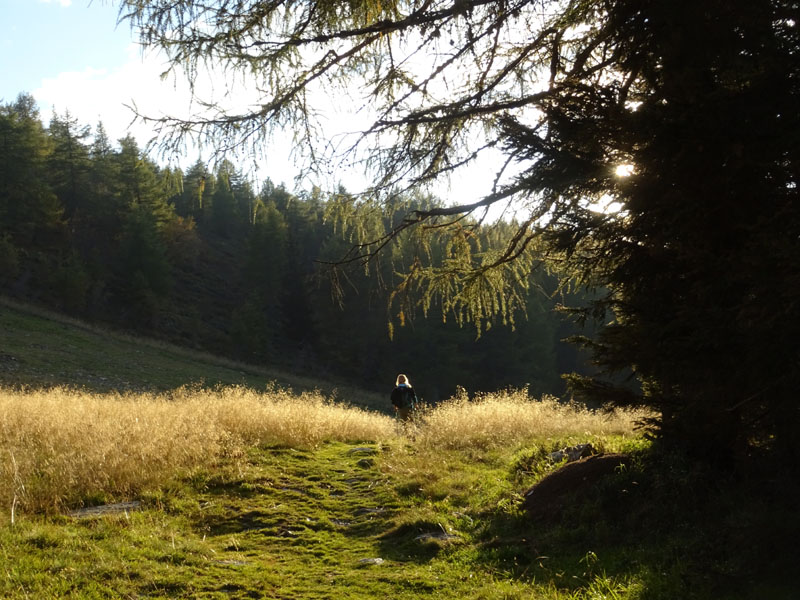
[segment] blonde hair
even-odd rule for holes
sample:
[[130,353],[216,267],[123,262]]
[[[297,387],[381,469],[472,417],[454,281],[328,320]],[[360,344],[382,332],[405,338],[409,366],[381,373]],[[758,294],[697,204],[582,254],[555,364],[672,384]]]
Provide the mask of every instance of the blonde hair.
[[410,381],[407,376],[403,374],[399,374],[397,377],[396,382],[396,386],[402,385],[401,384],[401,383],[405,383],[408,387],[412,387]]

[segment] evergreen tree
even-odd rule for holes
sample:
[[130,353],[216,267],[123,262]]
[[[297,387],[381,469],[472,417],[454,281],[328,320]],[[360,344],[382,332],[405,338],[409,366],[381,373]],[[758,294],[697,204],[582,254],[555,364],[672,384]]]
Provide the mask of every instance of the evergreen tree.
[[107,233],[103,236],[108,238],[108,231],[114,232],[119,228],[114,226],[115,216],[120,212],[123,206],[120,200],[120,165],[106,132],[103,123],[99,122],[95,130],[94,137],[89,153],[90,157],[90,165],[88,177],[90,186],[89,207],[89,213],[96,220],[99,229]]
[[38,110],[32,96],[21,93],[16,102],[0,107],[0,226],[17,247],[48,248],[59,244],[64,231],[63,208],[47,182],[47,159],[52,149],[40,120]]
[[[419,265],[407,273],[404,289],[421,289],[423,306],[436,297],[462,317],[483,322],[521,308],[528,274],[543,252],[579,281],[605,293],[589,310],[605,323],[592,345],[598,365],[610,374],[632,368],[642,385],[641,393],[607,380],[575,378],[576,390],[620,404],[646,404],[660,413],[657,424],[666,441],[687,446],[700,456],[741,454],[750,444],[779,450],[797,463],[800,411],[794,399],[800,380],[795,343],[800,324],[795,307],[800,291],[800,203],[797,198],[799,61],[796,2],[792,0],[633,0],[355,1],[344,4],[325,0],[289,4],[126,0],[122,9],[141,29],[143,42],[161,46],[188,72],[209,61],[252,75],[268,94],[252,113],[225,114],[188,128],[177,122],[165,144],[179,143],[182,132],[200,130],[200,140],[225,146],[264,141],[274,128],[292,126],[303,144],[314,145],[314,91],[344,88],[369,99],[377,117],[353,149],[377,171],[376,190],[398,183],[421,184],[470,168],[483,152],[499,148],[508,159],[497,171],[493,192],[473,203],[414,211],[383,236],[362,239],[361,254],[366,261],[390,239],[414,225],[434,225],[428,232],[451,232],[445,263]],[[460,216],[508,200],[523,214],[516,233],[491,250],[479,249]],[[619,209],[599,210],[613,200]],[[427,65],[411,59],[428,55]]]
[[135,139],[130,134],[119,141],[120,149],[115,158],[119,174],[121,201],[128,207],[140,207],[151,214],[157,226],[161,227],[174,218],[174,207],[167,203],[175,188],[175,176],[169,172],[161,172],[157,165],[142,154]]
[[73,244],[87,263],[100,288],[110,272],[110,264],[122,229],[122,225],[129,208],[122,198],[120,175],[120,164],[101,121],[95,129],[93,142],[89,148],[89,160],[87,178],[88,191],[85,200],[85,210],[78,221]]
[[[19,249],[15,246],[8,233],[2,233],[0,236],[0,281],[5,287],[13,282],[19,274],[20,270],[20,254]],[[2,226],[2,221],[0,221],[0,226]]]
[[314,263],[323,240],[321,200],[316,192],[299,197],[288,192],[283,185],[275,186],[271,180],[266,179],[256,200],[254,217],[257,223],[275,209],[279,213],[286,226],[285,254],[279,299],[282,328],[281,334],[287,349],[294,351],[315,346],[317,334],[313,311],[309,304],[311,279],[315,269]]
[[234,190],[237,186],[239,177],[233,164],[228,161],[223,161],[218,167],[215,175],[217,184],[211,199],[211,222],[216,233],[225,237],[230,237],[236,233],[239,225],[248,221],[247,212],[243,218],[239,212],[239,206]]
[[272,202],[260,206],[248,237],[247,252],[243,266],[243,276],[247,284],[247,296],[234,315],[234,336],[240,354],[248,358],[275,358],[277,349],[282,345],[280,338],[284,326],[281,304],[288,262],[288,229],[285,219]]
[[181,193],[175,204],[177,214],[184,217],[192,217],[197,221],[201,221],[204,208],[204,201],[206,197],[206,184],[211,179],[211,175],[203,161],[198,159],[189,169],[185,174],[183,178],[183,184]]
[[48,162],[48,173],[51,184],[65,210],[65,217],[74,221],[81,208],[85,209],[88,195],[88,180],[90,153],[87,142],[92,132],[88,126],[82,126],[66,111],[63,116],[53,113],[48,132],[53,147]]
[[255,223],[256,219],[257,198],[251,182],[238,170],[234,170],[231,180],[231,189],[234,196],[236,207],[235,211],[237,215],[239,228],[244,228]]
[[59,260],[51,276],[51,283],[55,296],[55,302],[60,309],[66,312],[76,314],[83,314],[87,304],[88,295],[91,284],[91,277],[82,258],[75,251],[69,251],[66,256]]
[[157,325],[160,310],[163,306],[171,286],[170,266],[155,215],[144,205],[134,204],[125,220],[117,254],[115,278],[113,283],[116,305],[123,309],[123,317],[126,325],[146,329]]

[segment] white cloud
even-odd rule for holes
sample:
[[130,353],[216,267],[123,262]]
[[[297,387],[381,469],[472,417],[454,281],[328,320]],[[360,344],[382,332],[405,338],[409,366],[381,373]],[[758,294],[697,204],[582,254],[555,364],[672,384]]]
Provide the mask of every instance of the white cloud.
[[[132,109],[134,105],[141,114],[156,118],[164,116],[189,116],[200,107],[193,102],[189,87],[180,74],[162,79],[161,74],[166,68],[166,62],[154,52],[142,56],[140,46],[131,43],[126,63],[112,69],[86,68],[82,70],[63,72],[55,77],[43,79],[40,87],[32,92],[39,105],[44,123],[48,125],[54,110],[61,116],[67,111],[83,125],[89,125],[94,129],[101,120],[110,139],[115,141],[131,133],[143,148],[156,134],[151,126],[137,119]],[[265,159],[241,165],[245,169],[255,168],[257,177],[270,176],[273,180],[291,185],[298,172],[292,152],[290,136],[277,136]],[[220,74],[205,76],[194,80],[197,96],[204,100],[220,100],[227,106],[240,110],[259,103],[257,94],[243,84],[236,85],[232,93],[229,80]],[[182,167],[195,161],[199,152],[190,150],[180,161]]]
[[143,114],[154,117],[169,115],[186,115],[192,99],[185,84],[178,84],[171,78],[162,81],[160,75],[165,69],[164,61],[154,54],[143,56],[137,44],[131,44],[128,50],[128,59],[123,65],[109,69],[85,68],[79,71],[66,71],[52,78],[43,78],[41,86],[32,93],[40,106],[45,123],[49,122],[54,108],[60,115],[67,111],[82,124],[94,126],[101,120],[111,139],[118,139],[130,133],[144,146],[154,135],[153,129],[147,124],[136,118],[133,107]]
[[68,7],[72,5],[72,0],[38,0],[42,3],[49,4],[53,3],[57,3],[64,7]]
[[[32,93],[40,105],[45,122],[49,121],[53,108],[61,115],[67,110],[83,124],[95,126],[98,121],[102,121],[110,137],[114,139],[125,136],[135,115],[125,105],[130,105],[135,97],[150,98],[159,96],[159,91],[153,84],[159,80],[153,72],[153,66],[138,58],[136,47],[131,45],[128,63],[111,70],[88,67],[81,71],[62,72],[56,77],[43,79],[41,86]],[[138,126],[129,131],[143,142],[153,136],[146,128]]]
[[[156,135],[149,125],[136,119],[131,108],[134,104],[140,113],[153,117],[169,115],[187,117],[198,108],[181,74],[163,79],[159,77],[166,67],[165,60],[154,52],[142,56],[140,45],[130,44],[126,63],[112,69],[85,68],[81,70],[64,72],[53,78],[46,78],[33,93],[40,107],[44,123],[48,125],[54,108],[60,115],[67,111],[83,125],[89,125],[94,129],[101,120],[110,138],[113,142],[131,133],[143,147]],[[299,172],[300,153],[294,153],[290,134],[276,136],[263,158],[256,158],[255,162],[234,160],[244,169],[253,169],[253,175],[259,178],[271,177],[275,182],[285,182],[291,189],[294,178]],[[490,190],[492,179],[485,174],[492,173],[497,157],[477,163],[466,173],[434,187],[433,191],[442,197],[465,203],[473,201]],[[211,74],[195,80],[197,96],[205,100],[221,100],[228,105],[234,101],[238,110],[259,103],[259,98],[252,88],[242,83],[237,84],[232,93],[229,79],[222,75]],[[364,127],[363,114],[360,121],[348,112],[347,108],[329,106],[327,113],[329,128],[339,134]],[[367,185],[363,174],[337,169],[331,175],[332,181],[317,181],[323,186],[341,181],[353,192]],[[197,151],[188,151],[179,162],[184,168],[196,160]],[[305,182],[302,187],[309,187],[311,182]]]

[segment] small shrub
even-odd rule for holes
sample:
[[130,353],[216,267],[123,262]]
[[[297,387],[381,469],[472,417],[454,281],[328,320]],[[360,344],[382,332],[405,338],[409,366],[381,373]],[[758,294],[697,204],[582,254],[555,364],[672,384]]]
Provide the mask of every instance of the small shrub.
[[15,279],[19,273],[20,267],[19,253],[8,234],[0,235],[0,281],[11,281]]

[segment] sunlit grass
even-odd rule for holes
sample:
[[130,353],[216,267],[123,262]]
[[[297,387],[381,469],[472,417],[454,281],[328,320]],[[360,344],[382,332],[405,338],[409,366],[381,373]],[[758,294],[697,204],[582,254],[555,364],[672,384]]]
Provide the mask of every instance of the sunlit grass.
[[327,440],[349,441],[370,440],[390,437],[394,429],[390,417],[331,402],[320,394],[307,393],[296,395],[285,389],[259,393],[243,388],[234,387],[216,390],[184,389],[168,394],[96,394],[64,388],[41,391],[0,391],[0,511],[51,512],[93,500],[126,499],[146,488],[197,468],[211,468],[221,457],[241,454],[246,447],[258,445],[313,446]]
[[[408,432],[410,438],[385,457],[382,465],[392,476],[403,483],[405,493],[420,496],[435,502],[446,499],[451,504],[467,506],[477,503],[484,506],[502,503],[511,508],[516,504],[517,495],[524,487],[558,466],[545,458],[549,452],[574,444],[591,443],[598,452],[625,451],[642,439],[636,423],[646,415],[635,411],[594,411],[573,403],[563,403],[552,397],[532,398],[523,390],[508,390],[497,393],[482,394],[470,399],[464,391],[433,408],[422,410]],[[518,472],[520,476],[508,476],[512,472]]]
[[[258,393],[240,386],[210,390],[197,387],[169,393],[94,394],[65,388],[42,391],[0,391],[0,556],[6,566],[0,589],[1,597],[214,597],[221,593],[308,597],[417,597],[568,600],[674,597],[716,597],[699,565],[722,565],[727,572],[737,572],[756,555],[731,556],[711,542],[735,523],[741,539],[773,540],[793,520],[790,505],[766,508],[750,499],[748,487],[717,490],[703,487],[709,473],[662,455],[663,464],[643,461],[646,444],[635,424],[644,415],[630,412],[601,413],[548,398],[532,399],[522,390],[468,397],[464,393],[418,415],[415,424],[405,429],[388,416],[339,404],[319,393],[299,393],[277,388]],[[568,498],[558,519],[532,521],[522,508],[523,491],[560,465],[547,456],[553,449],[589,441],[602,452],[632,452],[632,468],[584,495]],[[80,505],[139,499],[143,510],[76,519],[55,514]],[[777,590],[769,598],[792,598],[777,566],[769,581]],[[723,517],[726,503],[737,507],[735,515]],[[788,533],[779,547],[790,549],[793,536]],[[695,490],[703,490],[708,501],[698,503]],[[674,550],[687,548],[690,562]],[[378,556],[384,564],[363,565]],[[447,539],[421,537],[446,533]]]
[[421,413],[402,444],[394,443],[400,430],[390,417],[332,401],[319,393],[296,394],[286,388],[257,392],[241,386],[217,389],[183,388],[171,393],[98,394],[67,388],[22,391],[0,390],[0,510],[7,512],[55,512],[84,504],[129,499],[145,490],[197,469],[212,469],[221,459],[240,456],[251,446],[311,448],[327,441],[388,443],[398,448],[386,467],[429,471],[439,463],[432,458],[444,450],[476,451],[519,444],[529,440],[581,436],[584,441],[593,436],[632,435],[636,413],[597,413],[551,399],[533,400],[523,391],[510,391],[469,400],[463,394]]
[[582,435],[588,436],[611,435],[632,435],[638,423],[646,414],[636,411],[594,411],[574,403],[564,403],[553,397],[538,399],[531,398],[525,390],[510,390],[499,393],[483,394],[471,400],[464,392],[431,410],[421,412],[415,443],[421,447],[459,449],[514,445],[525,440]]

